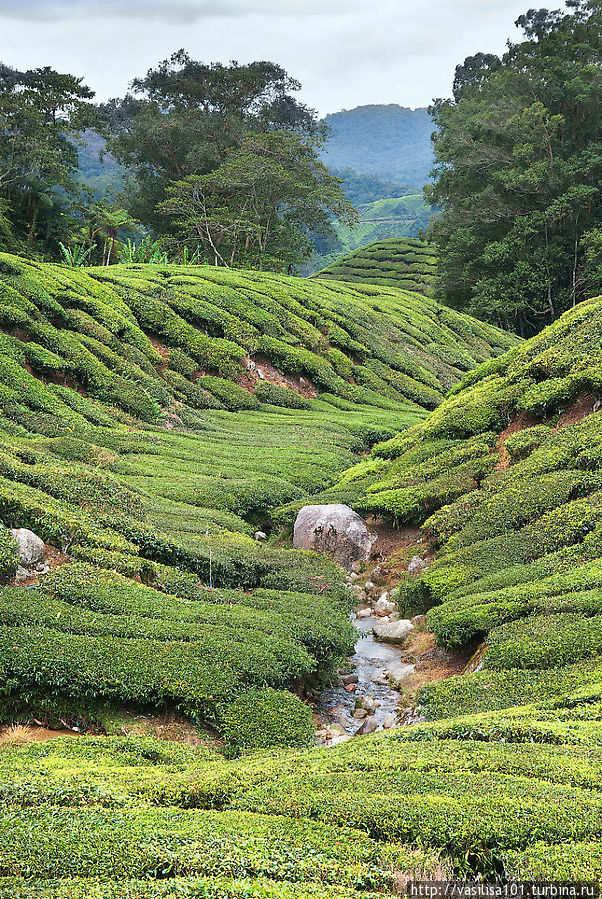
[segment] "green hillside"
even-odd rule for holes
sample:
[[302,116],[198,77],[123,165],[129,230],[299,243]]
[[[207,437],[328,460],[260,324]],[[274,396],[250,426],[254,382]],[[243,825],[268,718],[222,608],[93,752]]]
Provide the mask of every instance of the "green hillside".
[[373,243],[398,238],[418,239],[422,231],[426,230],[433,213],[432,208],[425,203],[421,193],[393,198],[381,199],[358,206],[359,219],[355,225],[351,227],[334,220],[333,225],[335,238],[323,240],[318,243],[316,253],[303,268],[303,274],[308,275],[336,263],[344,256]]
[[[67,556],[36,590],[9,587],[0,594],[0,658],[7,687],[0,704],[4,720],[21,715],[74,714],[98,721],[102,702],[177,708],[237,738],[237,722],[222,717],[231,700],[251,689],[282,688],[319,675],[350,649],[349,600],[340,569],[323,558],[255,541],[257,527],[270,531],[271,509],[323,489],[375,442],[418,420],[467,369],[514,343],[511,337],[411,294],[200,267],[132,266],[77,270],[0,257],[2,298],[0,348],[0,517],[6,526],[28,527]],[[264,716],[290,706],[290,729],[279,723],[279,742],[307,741],[309,712],[295,696],[267,693]],[[8,531],[2,530],[0,568],[5,581],[15,573],[16,557]]]
[[[231,899],[353,899],[399,895],[407,878],[465,877],[597,880],[602,863],[600,571],[602,567],[600,413],[594,411],[600,384],[601,301],[578,306],[537,337],[494,359],[480,333],[481,362],[427,418],[420,408],[386,397],[387,409],[322,394],[305,410],[193,410],[173,393],[165,414],[191,415],[184,429],[142,423],[91,397],[90,386],[74,391],[80,371],[65,373],[70,385],[56,385],[56,369],[17,323],[7,324],[5,371],[14,372],[16,348],[31,347],[4,395],[3,516],[44,530],[76,559],[48,574],[37,591],[4,587],[1,604],[5,713],[54,705],[65,715],[74,706],[92,716],[99,703],[176,704],[189,714],[217,724],[236,747],[281,741],[289,747],[227,760],[212,750],[145,738],[85,737],[19,745],[8,743],[0,753],[2,897],[227,897]],[[268,519],[296,485],[302,495],[280,513],[284,519],[310,493],[422,528],[435,562],[399,587],[399,600],[409,612],[429,608],[427,621],[443,645],[486,645],[482,670],[425,687],[418,702],[428,721],[325,749],[290,748],[309,737],[306,706],[282,689],[326,666],[349,648],[345,596],[334,566],[318,558],[252,542],[243,532],[259,509],[241,508],[240,485],[228,495],[226,457],[239,474],[251,463],[274,477],[278,463],[288,482],[267,489],[262,512]],[[180,299],[182,270],[141,268],[72,273],[5,259],[4,281],[15,306],[63,322],[56,332],[80,343],[78,360],[90,346],[102,357],[81,323],[70,329],[62,316],[81,308],[84,286],[95,299],[84,321],[112,323],[107,310],[122,314],[119,344],[105,335],[104,346],[134,347],[134,328],[152,306],[153,284],[170,280]],[[351,302],[343,330],[364,310],[367,340],[372,302],[396,318],[408,354],[422,314],[435,329],[436,307],[430,300],[392,291],[310,282],[202,270],[184,276],[209,298],[208,284],[244,284],[234,296],[251,310],[250,295],[267,298],[292,340],[292,299],[304,297],[304,317],[320,334],[336,296]],[[72,420],[71,432],[51,435],[44,407],[34,406],[30,367],[41,398],[50,392],[106,420]],[[384,427],[394,418],[414,426],[381,443],[334,484],[346,460],[359,450],[358,424]],[[476,355],[474,322],[454,316],[457,346]],[[213,521],[203,550],[196,515],[208,521],[233,497],[228,522]],[[164,350],[153,366],[159,384],[169,378]],[[136,331],[139,350],[162,331]],[[210,545],[216,590],[206,590]],[[205,503],[219,482],[219,506]],[[497,348],[511,339],[489,330]]]
[[427,294],[434,279],[436,261],[433,252],[425,242],[419,239],[406,238],[378,241],[344,256],[312,276],[323,280],[330,279],[349,282],[366,283],[398,288]]

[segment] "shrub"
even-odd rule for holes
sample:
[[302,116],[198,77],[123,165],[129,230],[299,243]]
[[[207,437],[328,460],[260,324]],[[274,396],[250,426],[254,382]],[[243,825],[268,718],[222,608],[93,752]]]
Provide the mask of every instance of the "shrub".
[[240,694],[230,703],[220,709],[220,719],[222,731],[227,742],[233,751],[239,752],[244,750],[261,749],[277,746],[307,746],[313,741],[314,733],[311,709],[291,693],[266,688],[246,691]]
[[282,407],[294,409],[307,409],[311,408],[311,404],[301,396],[291,389],[265,381],[259,381],[256,386],[255,391],[255,395],[260,402]]

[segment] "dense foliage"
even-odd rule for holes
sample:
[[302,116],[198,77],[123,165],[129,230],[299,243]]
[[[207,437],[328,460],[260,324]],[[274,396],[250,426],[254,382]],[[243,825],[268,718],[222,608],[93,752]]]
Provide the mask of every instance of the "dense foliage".
[[76,143],[78,133],[94,120],[94,110],[90,101],[94,93],[74,76],[59,73],[47,67],[20,72],[0,63],[0,247],[11,250],[19,249],[32,254],[58,254],[60,241],[67,239],[70,229],[76,227],[74,218],[79,197],[77,179],[78,155]]
[[526,40],[510,46],[502,58],[483,53],[467,59],[456,71],[453,100],[437,101],[432,110],[437,128],[435,137],[436,177],[426,196],[443,211],[432,227],[432,238],[437,248],[440,268],[439,289],[444,300],[451,305],[524,334],[532,333],[581,300],[601,290],[600,194],[602,81],[600,77],[602,30],[600,3],[595,0],[574,0],[566,12],[531,11],[517,20]]
[[315,114],[292,96],[301,86],[278,65],[258,61],[247,65],[196,62],[182,49],[132,83],[132,93],[103,106],[108,149],[129,174],[124,199],[130,213],[157,235],[172,239],[181,254],[184,248],[199,252],[199,260],[218,265],[286,270],[309,254],[311,246],[306,235],[311,229],[329,232],[329,213],[350,221],[352,213],[338,182],[318,159],[317,152],[324,134]]

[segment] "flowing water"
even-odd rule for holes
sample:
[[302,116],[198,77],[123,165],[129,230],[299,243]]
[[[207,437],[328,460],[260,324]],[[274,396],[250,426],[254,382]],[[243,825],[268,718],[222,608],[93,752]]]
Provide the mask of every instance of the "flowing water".
[[[355,734],[366,719],[358,720],[353,715],[358,697],[370,696],[379,704],[371,718],[380,730],[385,722],[389,727],[400,725],[399,710],[400,693],[391,686],[390,678],[397,683],[414,670],[414,666],[404,663],[400,647],[377,641],[370,632],[379,619],[375,617],[359,618],[354,616],[352,622],[359,633],[354,654],[349,660],[351,673],[357,676],[358,681],[354,692],[346,691],[343,685],[335,685],[323,691],[317,703],[317,710],[323,722],[323,726],[318,732],[318,741],[331,745]],[[331,737],[327,736],[329,724],[341,725],[345,733],[334,733]]]

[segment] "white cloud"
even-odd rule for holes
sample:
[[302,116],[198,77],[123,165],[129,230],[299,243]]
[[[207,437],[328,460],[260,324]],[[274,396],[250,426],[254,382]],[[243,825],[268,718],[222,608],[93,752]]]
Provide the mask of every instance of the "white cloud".
[[123,94],[130,80],[183,46],[196,58],[208,61],[270,59],[279,63],[304,84],[301,99],[325,113],[368,103],[397,103],[412,107],[428,104],[434,96],[449,96],[455,65],[476,51],[502,52],[508,37],[518,38],[513,21],[530,6],[528,0],[353,0],[139,0],[6,0],[0,0],[0,60],[19,68],[47,65],[82,76],[101,99]]

